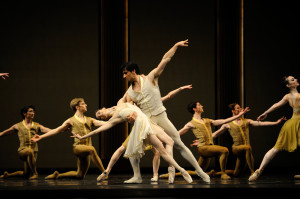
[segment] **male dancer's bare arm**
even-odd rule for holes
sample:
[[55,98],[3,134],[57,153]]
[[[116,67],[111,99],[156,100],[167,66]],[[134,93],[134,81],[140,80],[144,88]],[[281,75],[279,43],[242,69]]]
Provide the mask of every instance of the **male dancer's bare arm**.
[[249,120],[249,124],[253,126],[270,126],[277,125],[283,121],[284,120],[286,120],[286,117],[282,117],[276,121],[263,121],[265,122],[260,121],[256,121],[248,119]]
[[281,107],[287,103],[288,101],[288,94],[286,95],[278,102],[274,104],[266,111],[257,118],[258,122],[259,121],[263,120],[268,116],[266,115],[273,111]]
[[92,122],[94,126],[99,127],[100,127],[106,123],[106,121],[97,120],[93,118],[92,117]]
[[46,127],[40,124],[39,125],[40,130],[42,133],[46,133],[50,131],[51,130],[53,129],[51,129]]
[[178,47],[182,46],[183,47],[188,46],[188,39],[183,41],[178,42],[166,53],[165,54],[162,59],[158,66],[150,72],[147,76],[148,76],[151,81],[152,79],[152,81],[160,76],[164,70],[166,65],[170,62],[170,61],[174,55],[178,48]]
[[60,126],[52,130],[51,130],[44,134],[40,136],[39,135],[35,135],[31,140],[34,142],[38,142],[40,140],[54,135],[64,131],[68,129],[71,125],[72,124],[70,119],[67,120]]
[[0,137],[3,136],[11,134],[18,131],[18,125],[16,124],[14,125],[8,129],[7,129],[2,132],[0,132]]
[[194,128],[194,125],[192,123],[188,122],[183,128],[178,131],[178,132],[180,136],[186,133],[193,128]]
[[192,89],[192,85],[185,85],[187,86],[183,86],[176,89],[170,92],[165,96],[161,98],[162,102],[164,102],[172,98],[181,91],[187,89]]
[[227,124],[223,124],[220,129],[219,129],[213,133],[212,134],[212,138],[215,138],[221,135],[227,130],[231,127]]
[[218,126],[232,121],[239,118],[240,117],[251,110],[249,109],[251,108],[247,107],[245,109],[241,111],[238,115],[230,117],[230,118],[225,119],[211,120],[211,124],[215,126]]

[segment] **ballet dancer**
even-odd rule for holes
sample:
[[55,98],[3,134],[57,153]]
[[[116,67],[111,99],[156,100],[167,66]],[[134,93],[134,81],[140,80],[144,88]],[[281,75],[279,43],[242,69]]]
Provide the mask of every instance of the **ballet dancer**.
[[36,169],[36,164],[38,151],[38,147],[37,143],[31,141],[31,138],[39,132],[46,133],[52,130],[38,123],[33,121],[35,114],[35,107],[30,105],[25,107],[21,109],[21,115],[24,120],[20,122],[7,129],[0,133],[0,137],[14,133],[18,133],[20,144],[18,151],[19,158],[24,162],[24,171],[18,171],[11,173],[5,171],[3,175],[0,176],[0,179],[17,176],[29,177],[29,179],[38,179],[38,173]]
[[[288,103],[293,109],[293,117],[286,121],[281,129],[275,145],[275,146],[268,151],[265,155],[261,163],[259,168],[249,177],[249,181],[256,181],[263,172],[265,168],[276,155],[281,151],[285,151],[292,152],[297,149],[300,144],[300,95],[298,92],[297,88],[299,84],[298,80],[292,76],[283,76],[282,86],[289,89],[289,93],[284,96],[280,101],[274,104],[267,110],[256,119],[259,121],[264,120],[268,114],[277,109],[283,106]],[[298,175],[294,177],[297,178]]]
[[[138,65],[132,62],[128,62],[122,65],[123,74],[123,78],[127,80],[132,83],[128,89],[126,93],[125,102],[133,101],[149,119],[155,123],[163,129],[174,141],[174,146],[180,153],[195,169],[198,176],[202,178],[206,182],[210,182],[210,177],[202,170],[197,161],[190,150],[185,146],[180,137],[176,128],[167,117],[166,109],[163,105],[161,98],[161,94],[159,88],[158,79],[164,70],[166,66],[171,60],[175,53],[179,47],[188,47],[188,40],[184,40],[176,43],[163,57],[161,61],[156,68],[155,68],[146,76],[141,74]],[[169,177],[169,183],[173,183],[175,176],[175,171],[174,167],[168,167]],[[170,151],[170,155],[173,156],[173,151]]]
[[[47,133],[40,136],[36,134],[32,139],[32,141],[37,142],[43,139],[57,134],[65,131],[71,128],[71,131],[76,133],[80,135],[85,135],[92,131],[93,126],[97,127],[101,126],[106,122],[100,121],[90,117],[86,117],[84,114],[87,110],[87,105],[83,98],[74,98],[70,103],[71,109],[75,112],[74,116],[68,119],[60,126],[52,130]],[[73,147],[73,152],[77,159],[77,171],[71,171],[64,173],[60,173],[56,171],[52,174],[46,177],[45,179],[57,179],[67,177],[72,178],[83,179],[87,173],[90,163],[91,158],[93,162],[102,172],[105,170],[102,164],[102,162],[96,151],[96,149],[92,146],[92,142],[91,138],[79,140],[75,137]]]

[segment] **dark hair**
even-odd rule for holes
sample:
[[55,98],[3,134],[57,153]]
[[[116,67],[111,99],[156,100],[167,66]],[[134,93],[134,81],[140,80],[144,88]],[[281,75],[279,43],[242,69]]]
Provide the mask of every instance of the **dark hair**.
[[281,84],[282,88],[287,89],[286,85],[289,84],[288,77],[289,76],[286,76],[282,77],[282,79]]
[[128,62],[124,63],[121,67],[122,71],[126,70],[132,72],[134,69],[136,73],[136,74],[140,74],[140,72],[139,68],[137,64],[133,62]]
[[26,114],[27,113],[29,108],[32,108],[35,112],[35,107],[31,105],[27,106],[26,106],[21,109],[21,114],[22,118],[25,118],[24,113]]
[[235,109],[235,106],[239,103],[232,103],[228,105],[229,110],[231,111]]
[[190,102],[187,106],[187,110],[192,114],[194,114],[195,113],[193,109],[194,108],[196,108],[197,104],[199,101],[192,101],[194,102]]

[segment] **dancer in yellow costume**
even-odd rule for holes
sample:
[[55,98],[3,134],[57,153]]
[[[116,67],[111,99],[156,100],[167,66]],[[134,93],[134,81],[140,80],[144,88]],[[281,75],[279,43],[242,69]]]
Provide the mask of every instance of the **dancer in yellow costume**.
[[[170,154],[170,151],[172,151],[174,142],[164,131],[148,119],[148,117],[136,106],[129,103],[124,103],[123,100],[120,100],[114,110],[110,110],[109,116],[107,113],[107,117],[111,116],[111,118],[102,126],[86,135],[81,136],[73,132],[74,137],[81,139],[87,138],[93,135],[107,130],[111,128],[120,123],[127,121],[128,115],[136,115],[134,123],[126,149],[124,157],[129,158],[134,170],[134,175],[131,179],[127,180],[127,183],[142,183],[142,178],[139,171],[136,170],[140,168],[132,165],[140,162],[131,162],[143,157],[146,145],[150,144],[158,150],[161,155],[169,164],[173,166],[181,172],[185,180],[189,183],[193,181],[191,177],[185,169],[179,166]],[[167,144],[164,149],[163,143]]]
[[[117,162],[121,155],[125,152],[130,135],[127,138],[122,144],[114,153],[112,156],[106,169],[102,174],[98,176],[97,181],[100,181],[106,179],[115,163]],[[150,180],[154,182],[158,181],[158,173],[160,162],[160,156],[158,150],[157,150],[149,145],[146,150],[152,149],[152,150],[154,154],[153,161],[153,178]],[[96,113],[96,117],[97,119],[108,120],[112,115],[113,111],[115,111],[115,107],[111,107],[113,108],[103,108],[97,111]],[[192,85],[187,85],[178,88],[170,92],[165,96],[161,98],[163,103],[164,102],[172,98],[178,93],[183,90],[188,89],[192,89]],[[135,114],[127,116],[127,119],[129,123],[133,123],[136,116]]]
[[[283,106],[288,103],[293,109],[293,115],[291,119],[287,120],[281,129],[277,140],[275,146],[266,153],[263,159],[259,168],[249,177],[249,181],[253,181],[257,180],[271,160],[281,151],[285,151],[292,152],[297,149],[298,146],[300,146],[300,95],[298,92],[297,88],[299,84],[298,80],[292,76],[283,77],[283,86],[289,89],[289,93],[284,96],[280,101],[274,104],[266,111],[257,118],[258,121],[264,120],[268,114],[277,109]],[[297,174],[296,178],[300,177]]]
[[[279,119],[275,122],[266,121],[266,122],[255,121],[241,117],[231,122],[226,124],[225,124],[218,130],[214,132],[212,137],[215,138],[219,136],[228,130],[233,140],[232,150],[233,154],[237,157],[235,169],[233,170],[226,170],[227,174],[235,176],[239,176],[245,164],[244,165],[245,159],[252,175],[254,172],[254,159],[252,153],[252,148],[250,144],[249,133],[249,126],[270,126],[279,124],[282,121],[286,119],[283,117]],[[228,106],[230,111],[232,112],[232,116],[238,115],[242,110],[239,104],[233,103]]]
[[24,161],[24,171],[18,171],[11,173],[5,171],[3,175],[0,176],[0,179],[16,176],[20,176],[29,177],[29,179],[37,179],[38,175],[36,168],[36,164],[38,151],[38,147],[37,143],[31,142],[31,138],[39,132],[46,133],[51,130],[38,123],[33,121],[35,114],[35,106],[27,106],[21,109],[21,115],[24,120],[14,125],[10,128],[0,133],[0,137],[3,136],[8,135],[12,133],[18,133],[19,141],[20,141],[20,145],[18,149],[18,154],[20,159]]
[[[237,115],[226,119],[222,119],[214,120],[206,118],[202,118],[201,115],[204,112],[203,107],[198,101],[194,101],[196,102],[191,102],[188,106],[188,111],[193,114],[192,120],[185,125],[180,131],[179,129],[179,134],[182,135],[186,133],[190,130],[194,133],[195,137],[198,139],[197,142],[198,152],[200,156],[198,162],[201,167],[205,171],[209,165],[211,157],[219,156],[219,160],[221,171],[221,179],[230,179],[230,176],[227,175],[225,171],[226,169],[227,158],[229,152],[227,148],[219,145],[214,145],[212,135],[211,125],[216,126],[222,125],[222,124],[230,122],[240,117],[250,110],[248,107],[243,110]],[[188,172],[193,175],[196,173],[193,171]],[[167,175],[165,174],[159,177],[167,177]]]
[[[84,114],[87,110],[87,105],[83,98],[74,98],[70,103],[71,109],[75,112],[74,116],[68,119],[60,126],[56,128],[41,136],[37,135],[31,140],[36,142],[40,140],[67,130],[67,129],[71,128],[72,132],[74,132],[82,136],[87,134],[92,131],[92,126],[101,127],[105,122],[101,121],[95,119],[90,117],[86,117]],[[73,152],[76,157],[77,155],[77,171],[71,171],[64,173],[60,174],[57,170],[52,174],[46,177],[46,179],[56,179],[66,177],[70,177],[74,178],[83,179],[87,173],[90,163],[91,158],[93,162],[103,173],[104,169],[102,162],[95,149],[92,145],[91,138],[80,140],[75,137],[73,147]]]

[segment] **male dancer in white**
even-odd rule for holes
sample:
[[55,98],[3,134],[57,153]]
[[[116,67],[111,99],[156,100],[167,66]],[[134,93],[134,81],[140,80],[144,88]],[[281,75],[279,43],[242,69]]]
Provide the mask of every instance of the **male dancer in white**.
[[[159,126],[163,128],[166,133],[174,140],[174,144],[175,148],[179,150],[182,156],[195,168],[197,175],[201,177],[205,182],[210,182],[210,177],[202,170],[197,161],[190,150],[183,143],[177,130],[168,118],[166,113],[166,109],[163,105],[161,98],[161,95],[158,84],[158,79],[164,70],[166,66],[170,61],[179,47],[184,47],[188,46],[188,40],[184,40],[176,43],[163,57],[161,61],[158,66],[154,69],[146,76],[139,74],[139,67],[135,64],[131,62],[126,63],[122,66],[123,74],[123,78],[124,78],[132,83],[127,92],[124,99],[129,102],[132,101],[140,108],[145,115]],[[174,167],[168,167],[169,175],[169,183],[173,183],[175,175],[175,171]]]

